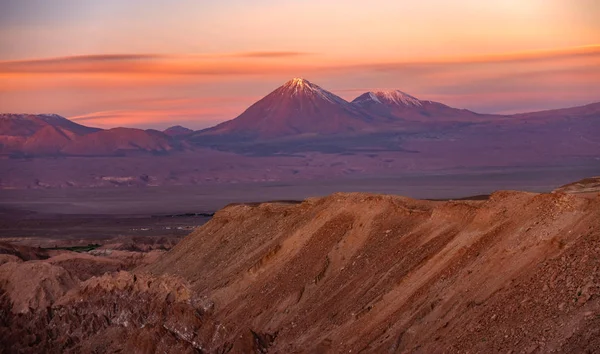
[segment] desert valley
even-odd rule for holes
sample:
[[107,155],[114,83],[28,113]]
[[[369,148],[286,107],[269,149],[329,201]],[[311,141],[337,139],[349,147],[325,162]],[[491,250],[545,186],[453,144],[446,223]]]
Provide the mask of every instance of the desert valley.
[[382,0],[220,1],[113,0],[0,1],[0,354],[209,353],[219,354],[352,353],[600,353],[600,21],[600,2],[595,0],[413,1]]
[[[146,236],[116,238],[81,247],[30,246],[0,243],[0,269],[1,301],[0,332],[4,352],[206,352],[210,353],[319,352],[557,352],[594,352],[599,348],[600,292],[598,261],[600,254],[600,181],[596,178],[569,184],[551,193],[501,191],[485,196],[449,201],[416,200],[405,197],[364,193],[341,193],[307,200],[228,205],[185,238]],[[16,218],[24,226],[28,218]],[[30,242],[27,238],[13,241]]]
[[566,352],[593,351],[599,348],[600,294],[598,262],[600,255],[600,189],[597,178],[566,184],[581,178],[600,174],[600,104],[520,115],[484,115],[418,99],[398,91],[365,93],[350,103],[303,79],[293,79],[256,103],[235,119],[200,132],[177,126],[162,131],[121,128],[104,130],[83,126],[56,115],[2,115],[2,163],[0,270],[1,302],[0,331],[5,352],[285,352],[458,352],[471,351]]

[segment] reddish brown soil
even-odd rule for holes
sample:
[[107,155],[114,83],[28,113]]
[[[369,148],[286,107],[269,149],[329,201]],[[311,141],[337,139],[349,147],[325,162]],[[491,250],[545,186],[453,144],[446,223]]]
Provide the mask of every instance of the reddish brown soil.
[[583,179],[579,181],[567,184],[556,189],[554,192],[559,192],[573,194],[583,194],[591,196],[600,192],[600,176],[598,177],[592,177]]
[[94,276],[95,266],[111,272],[110,267],[129,258],[133,252],[105,249],[83,255],[53,254],[46,260],[23,260],[12,254],[0,268],[0,345],[4,352],[183,352],[236,353],[363,352],[367,353],[404,352],[599,352],[600,344],[600,195],[584,197],[560,193],[542,194],[506,191],[493,193],[487,200],[427,201],[391,196],[353,193],[310,199],[302,203],[235,204],[222,209],[212,220],[189,235],[167,253],[152,251],[136,261],[137,270]]
[[8,262],[0,266],[0,286],[6,293],[12,305],[11,312],[18,313],[24,313],[45,308],[53,304],[55,300],[59,298],[78,283],[77,278],[73,276],[70,272],[59,266],[56,266],[43,261],[18,262]]
[[50,256],[48,251],[40,248],[36,248],[32,247],[15,245],[7,242],[0,242],[0,255],[13,256],[23,261],[45,259],[49,258]]
[[[230,347],[221,339],[225,329],[210,318],[210,308],[204,308],[205,301],[195,297],[183,280],[173,277],[153,277],[122,272],[91,279],[77,286],[52,307],[43,308],[36,312],[10,316],[6,312],[0,313],[0,324],[1,352],[16,353],[104,353],[108,352],[143,353],[173,353],[224,352],[223,346]],[[0,304],[4,309],[11,306],[6,296],[0,292]]]
[[177,274],[190,281],[194,290],[215,302],[215,316],[230,332],[231,342],[249,330],[270,337],[269,352],[493,352],[599,351],[598,323],[600,316],[600,281],[598,270],[600,250],[600,197],[590,199],[564,194],[538,194],[518,192],[496,192],[486,201],[426,202],[399,197],[361,194],[339,194],[294,205],[285,204],[239,205],[226,208],[147,269],[156,274]]
[[73,288],[82,281],[109,273],[132,269],[155,262],[165,251],[161,249],[155,249],[149,248],[144,252],[120,250],[121,239],[117,238],[113,242],[88,252],[79,253],[61,249],[43,249],[25,246],[16,246],[4,242],[0,243],[0,287],[11,302],[11,311],[15,313],[33,312],[51,306],[69,290]]

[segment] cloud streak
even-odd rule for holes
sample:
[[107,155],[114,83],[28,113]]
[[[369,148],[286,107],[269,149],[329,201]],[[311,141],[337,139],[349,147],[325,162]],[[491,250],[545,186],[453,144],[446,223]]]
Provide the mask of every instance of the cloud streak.
[[301,52],[285,51],[266,51],[264,52],[254,52],[236,53],[228,55],[224,55],[224,57],[228,57],[250,58],[284,58],[299,57],[311,55],[314,55],[314,53]]
[[[294,66],[298,67],[298,63],[288,63],[280,59],[298,58],[314,54],[310,53],[274,51],[276,52],[252,52],[217,54],[201,55],[184,55],[180,56],[153,54],[117,54],[89,55],[9,61],[0,61],[0,74],[63,74],[67,73],[90,74],[99,74],[164,75],[238,75],[264,73],[268,71],[291,70]],[[275,64],[272,59],[279,59]]]
[[[169,75],[242,75],[294,73],[299,71],[308,72],[363,70],[380,71],[384,72],[398,70],[427,71],[442,67],[449,67],[457,65],[531,63],[570,59],[577,59],[595,61],[600,57],[600,45],[553,50],[468,57],[456,57],[437,59],[425,59],[417,61],[386,61],[353,62],[331,59],[321,60],[317,63],[313,60],[304,60],[313,53],[277,51],[233,53],[202,55],[185,55],[181,56],[154,54],[116,54],[92,55],[11,61],[0,61],[0,74],[62,74],[67,73],[94,74]],[[271,59],[277,59],[274,63]]]
[[182,108],[166,110],[162,110],[144,109],[139,109],[100,111],[77,116],[68,117],[71,120],[89,126],[104,128],[109,128],[121,126],[143,128],[157,128],[159,129],[174,125],[184,125],[198,129],[214,125],[223,119],[214,118],[223,113],[221,109],[215,108]]

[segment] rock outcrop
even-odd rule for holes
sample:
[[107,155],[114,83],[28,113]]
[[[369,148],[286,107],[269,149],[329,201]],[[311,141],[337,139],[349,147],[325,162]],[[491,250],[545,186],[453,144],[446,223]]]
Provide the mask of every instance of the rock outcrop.
[[51,307],[42,308],[37,311],[18,315],[7,313],[6,309],[12,306],[5,293],[0,294],[0,303],[3,309],[0,313],[0,335],[5,352],[52,353],[95,353],[116,352],[139,353],[167,352],[172,353],[223,352],[230,347],[224,339],[225,328],[212,319],[206,299],[196,298],[183,280],[168,276],[156,277],[126,272],[120,272],[91,279],[76,286]]

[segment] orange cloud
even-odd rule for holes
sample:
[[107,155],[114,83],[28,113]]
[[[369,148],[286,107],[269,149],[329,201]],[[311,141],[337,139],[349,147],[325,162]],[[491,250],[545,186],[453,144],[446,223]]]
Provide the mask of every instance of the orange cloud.
[[[333,58],[322,58],[318,61],[303,59],[311,53],[295,52],[255,52],[207,55],[172,56],[153,54],[117,54],[80,56],[11,61],[0,61],[0,74],[83,73],[93,74],[102,73],[129,74],[186,75],[241,75],[290,73],[307,70],[313,72],[359,69],[380,70],[395,70],[401,68],[409,68],[413,70],[425,69],[438,66],[459,65],[482,63],[486,64],[520,62],[548,61],[552,60],[586,58],[597,59],[600,55],[600,45],[588,46],[553,50],[525,52],[469,57],[425,58],[418,61],[404,61],[354,62],[350,59],[340,60]],[[261,61],[261,59],[287,59],[274,62],[270,60]],[[255,59],[250,62],[244,59]]]
[[227,55],[232,57],[249,58],[276,58],[297,57],[302,56],[313,55],[313,53],[300,52],[284,51],[264,51],[262,52],[252,52],[238,53]]
[[590,45],[578,47],[553,49],[507,53],[454,58],[450,58],[439,60],[434,60],[433,62],[443,63],[452,62],[457,62],[466,64],[475,63],[494,63],[517,62],[521,62],[543,60],[543,61],[557,59],[596,56],[600,55],[600,45]]
[[[104,128],[110,128],[119,126],[148,128],[158,126],[174,125],[192,123],[196,124],[200,121],[204,121],[206,125],[212,125],[222,120],[223,109],[219,108],[198,108],[196,109],[147,110],[121,110],[101,111],[73,117],[68,117],[74,121],[89,126]],[[216,117],[221,117],[221,119],[215,118]]]
[[259,97],[210,97],[175,99],[124,99],[120,106],[137,107],[133,109],[125,109],[104,110],[68,117],[72,120],[81,124],[105,128],[118,126],[137,127],[146,127],[182,124],[189,125],[195,128],[212,125],[224,120],[234,118],[249,102],[259,99]]
[[175,75],[229,75],[262,74],[266,72],[277,72],[295,70],[299,67],[309,68],[314,66],[307,62],[298,61],[294,63],[283,61],[273,62],[273,59],[297,58],[309,55],[309,53],[293,52],[248,52],[216,55],[201,55],[171,56],[151,54],[126,54],[92,55],[28,60],[8,61],[0,61],[0,74],[56,74],[75,73],[98,74],[120,74]]

